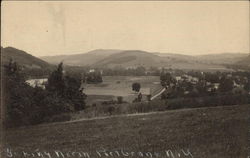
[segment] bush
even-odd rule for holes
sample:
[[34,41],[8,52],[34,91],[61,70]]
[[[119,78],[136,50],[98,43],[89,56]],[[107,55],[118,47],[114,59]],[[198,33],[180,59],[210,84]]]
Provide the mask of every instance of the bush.
[[132,90],[136,92],[139,92],[141,87],[140,83],[133,83],[132,86]]
[[123,97],[122,96],[118,96],[117,99],[118,104],[122,104],[123,102]]
[[151,94],[149,95],[147,95],[147,101],[151,101]]
[[107,111],[109,114],[110,115],[112,115],[115,110],[115,107],[113,106],[108,106]]

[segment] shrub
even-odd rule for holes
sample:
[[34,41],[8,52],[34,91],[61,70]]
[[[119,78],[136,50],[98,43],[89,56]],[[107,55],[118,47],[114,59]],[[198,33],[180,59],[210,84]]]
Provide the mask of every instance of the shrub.
[[136,92],[139,92],[141,87],[140,83],[133,83],[132,86],[132,90]]
[[115,107],[114,106],[110,106],[107,108],[109,115],[112,115],[115,110]]
[[122,104],[123,102],[123,97],[122,96],[118,96],[117,99],[118,104]]
[[147,95],[147,101],[151,101],[151,95]]

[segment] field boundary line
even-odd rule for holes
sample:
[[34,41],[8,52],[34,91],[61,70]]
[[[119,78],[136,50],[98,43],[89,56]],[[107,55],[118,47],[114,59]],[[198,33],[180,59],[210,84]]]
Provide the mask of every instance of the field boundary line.
[[210,109],[223,108],[221,107],[226,108],[228,108],[236,106],[250,106],[250,104],[245,104],[247,105],[233,105],[225,106],[209,107],[192,108],[178,109],[162,111],[158,111],[143,113],[136,113],[126,114],[116,115],[106,116],[98,117],[88,118],[84,118],[76,120],[74,120],[63,122],[57,122],[58,124],[62,123],[61,124],[73,123],[76,122],[87,121],[96,120],[100,120],[112,118],[129,117],[140,116],[144,116],[158,114],[170,113],[177,112],[190,111],[195,110]]
[[[178,109],[162,111],[158,111],[143,113],[137,113],[127,114],[115,115],[99,117],[88,118],[84,118],[76,120],[67,121],[63,122],[59,122],[47,123],[33,126],[33,127],[40,126],[45,126],[65,124],[81,122],[88,121],[96,120],[100,120],[116,118],[128,117],[143,116],[158,114],[171,113],[187,111],[197,110],[208,109],[226,108],[229,108],[237,106],[250,106],[250,104],[247,104],[243,105],[234,105],[224,106],[208,107],[192,108]],[[24,127],[19,127],[22,128],[26,128]]]

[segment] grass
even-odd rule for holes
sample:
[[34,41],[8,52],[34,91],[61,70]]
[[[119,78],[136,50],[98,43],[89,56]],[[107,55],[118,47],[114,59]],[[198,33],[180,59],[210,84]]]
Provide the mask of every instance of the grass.
[[95,101],[92,96],[94,96],[98,103],[100,99],[101,100],[103,100],[103,96],[112,96],[116,99],[117,96],[122,96],[124,100],[124,101],[131,102],[138,96],[132,91],[132,85],[135,81],[141,84],[141,89],[142,93],[145,92],[149,92],[153,95],[158,92],[162,88],[160,84],[159,76],[146,76],[148,77],[142,76],[104,76],[103,78],[103,82],[99,84],[85,84],[84,87],[84,94],[85,92],[91,98],[87,100],[87,104],[90,105],[95,102]]
[[[22,158],[21,150],[29,153],[37,151],[41,152],[46,151],[52,153],[56,150],[60,150],[61,152],[84,151],[89,153],[91,158],[95,158],[99,157],[95,150],[105,149],[109,151],[120,150],[139,152],[156,152],[160,154],[159,158],[168,156],[163,152],[170,149],[177,158],[182,149],[190,151],[195,158],[247,158],[249,114],[250,105],[243,105],[239,106],[233,106],[209,108],[175,110],[144,115],[112,117],[111,118],[82,121],[71,123],[65,123],[47,124],[36,126],[24,127],[16,129],[8,129],[3,135],[5,148],[9,148],[18,154],[13,157]],[[119,156],[101,156],[107,158],[114,158]],[[181,157],[192,157],[190,156],[185,156],[181,153]],[[140,157],[131,155],[127,157]],[[52,157],[56,157],[55,153]],[[3,151],[2,156],[5,155]]]
[[109,95],[88,95],[86,100],[87,106],[90,106],[95,103],[100,103],[104,101],[110,100],[114,100],[117,98],[115,96]]

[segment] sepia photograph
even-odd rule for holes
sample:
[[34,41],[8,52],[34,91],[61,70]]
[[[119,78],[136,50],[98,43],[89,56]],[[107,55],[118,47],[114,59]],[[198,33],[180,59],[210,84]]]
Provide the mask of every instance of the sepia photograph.
[[9,1],[1,1],[1,95],[0,118],[0,158],[250,158],[250,4],[249,0],[235,1],[102,1]]

